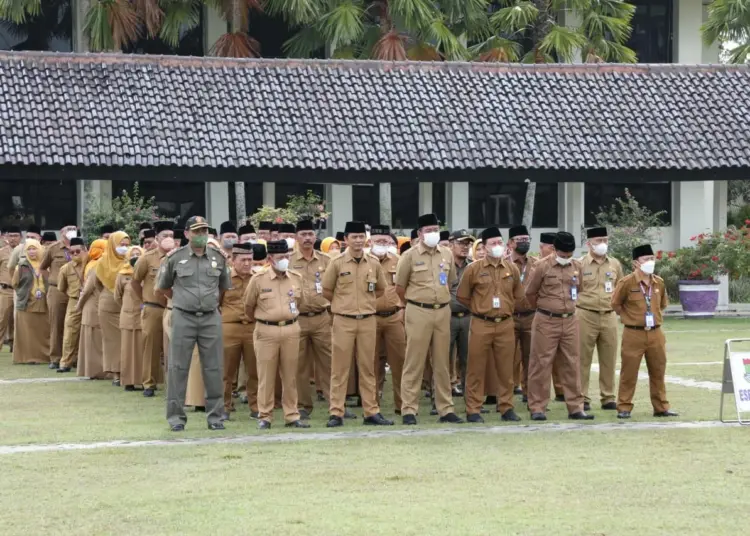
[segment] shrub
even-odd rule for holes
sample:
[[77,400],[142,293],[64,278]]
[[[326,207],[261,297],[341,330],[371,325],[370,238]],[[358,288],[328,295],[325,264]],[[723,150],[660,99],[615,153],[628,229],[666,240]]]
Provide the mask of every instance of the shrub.
[[301,196],[295,195],[288,196],[288,200],[285,207],[271,207],[264,205],[248,218],[251,223],[257,228],[261,221],[270,221],[276,223],[296,223],[301,220],[306,219],[312,220],[317,228],[321,229],[330,214],[325,211],[325,202],[316,194],[309,189],[306,194]]

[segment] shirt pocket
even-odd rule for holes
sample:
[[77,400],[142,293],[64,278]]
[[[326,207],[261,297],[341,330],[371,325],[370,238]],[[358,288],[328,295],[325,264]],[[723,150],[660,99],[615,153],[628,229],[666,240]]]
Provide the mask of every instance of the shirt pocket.
[[186,266],[178,265],[175,271],[177,277],[192,277],[195,273],[195,269],[191,266]]
[[412,268],[412,276],[415,281],[422,282],[429,282],[431,279],[431,273],[428,266],[426,265],[417,265]]
[[632,289],[628,294],[627,298],[627,302],[635,304],[644,303],[645,305],[645,298],[643,294],[640,289],[636,291]]

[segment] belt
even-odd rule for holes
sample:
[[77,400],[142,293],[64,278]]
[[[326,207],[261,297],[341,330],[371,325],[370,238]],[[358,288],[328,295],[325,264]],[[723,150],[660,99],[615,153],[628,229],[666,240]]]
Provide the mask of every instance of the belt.
[[184,309],[175,306],[174,309],[176,309],[184,313],[185,313],[198,317],[200,317],[212,314],[216,311],[215,310],[211,311],[191,311]]
[[594,313],[601,314],[608,314],[614,312],[613,310],[601,311],[594,310],[585,308],[583,307],[577,306],[577,308],[582,310]]
[[0,283],[0,288],[3,289],[12,289],[12,287],[11,285],[3,284],[5,283]]
[[537,311],[535,312],[541,313],[547,316],[555,318],[565,318],[572,317],[575,313],[576,312],[564,313],[556,313],[542,309],[537,309]]
[[647,331],[660,328],[660,325],[656,325],[652,328],[645,326],[626,325],[623,327],[634,330]]
[[520,318],[527,317],[531,315],[535,314],[535,311],[523,311],[521,312],[515,312],[514,315],[516,318]]
[[276,322],[272,322],[263,320],[256,318],[256,321],[260,323],[265,325],[282,327],[287,325],[291,325],[297,322],[297,318],[291,319],[293,320],[288,320]]
[[375,315],[373,314],[348,315],[344,314],[334,313],[340,316],[344,317],[346,318],[359,320],[368,318]]
[[473,315],[474,318],[478,318],[484,320],[488,322],[496,323],[500,323],[505,320],[512,317],[509,315],[494,317],[476,314]]
[[173,307],[168,307],[165,309],[169,310],[173,310]]
[[328,312],[325,308],[324,310],[317,312],[310,312],[300,313],[300,316],[307,317],[313,317],[321,315],[327,312]]
[[155,307],[163,309],[166,307],[162,305],[154,302],[145,302],[144,300],[143,304],[148,306]]
[[439,304],[428,304],[416,302],[411,300],[407,300],[407,302],[413,305],[420,307],[420,308],[437,310],[445,307],[450,304],[449,303]]
[[48,283],[50,287],[51,286],[57,287],[59,285],[56,283]]
[[378,312],[375,314],[380,317],[385,318],[393,316],[397,314],[402,310],[400,308],[398,309],[390,311]]
[[462,318],[469,316],[471,316],[471,313],[469,312],[452,312],[451,314],[453,317]]

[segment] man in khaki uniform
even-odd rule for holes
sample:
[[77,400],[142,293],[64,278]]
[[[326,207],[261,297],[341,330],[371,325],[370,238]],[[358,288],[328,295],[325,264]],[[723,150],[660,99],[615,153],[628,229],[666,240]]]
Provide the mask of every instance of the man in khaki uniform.
[[393,392],[395,413],[400,415],[402,405],[401,390],[402,374],[406,348],[406,339],[403,315],[403,304],[397,293],[395,284],[398,261],[398,256],[388,251],[391,242],[390,227],[383,225],[372,227],[371,234],[372,246],[371,253],[379,260],[385,276],[386,289],[383,295],[378,298],[376,303],[377,317],[376,347],[375,354],[378,391],[384,379],[385,369],[381,370],[378,361],[384,350],[386,359],[391,371],[391,379]]
[[469,354],[465,397],[468,422],[480,423],[484,421],[480,414],[485,393],[485,378],[488,358],[494,360],[498,383],[498,408],[504,421],[520,421],[514,410],[513,404],[515,340],[514,325],[511,320],[516,304],[524,301],[524,292],[518,269],[511,261],[504,258],[505,249],[499,228],[491,227],[482,232],[481,239],[487,252],[485,259],[472,263],[464,272],[456,294],[457,299],[471,311],[472,315],[469,342]]
[[433,213],[419,217],[419,244],[406,252],[399,260],[396,277],[397,292],[402,301],[406,301],[405,321],[407,341],[406,355],[402,379],[402,422],[407,425],[415,425],[419,405],[420,389],[428,354],[431,350],[435,403],[440,417],[439,422],[458,423],[464,422],[455,413],[452,397],[449,367],[451,302],[450,288],[456,278],[456,270],[451,251],[438,245],[440,237],[438,219]]
[[584,400],[584,411],[590,410],[589,381],[594,349],[596,347],[599,365],[599,382],[601,406],[603,410],[616,410],[615,393],[615,377],[617,342],[617,319],[611,305],[612,294],[618,282],[623,276],[622,266],[618,260],[607,255],[608,247],[607,227],[598,227],[587,230],[587,241],[589,253],[580,259],[582,267],[582,284],[577,304],[580,332],[581,379]]
[[232,257],[234,245],[239,242],[239,237],[235,225],[230,221],[221,222],[219,233],[220,243],[223,251],[228,257]]
[[258,229],[258,238],[266,241],[267,242],[271,240],[271,236],[273,229],[273,223],[269,221],[260,221]]
[[528,387],[528,402],[532,420],[543,421],[547,419],[545,414],[550,392],[550,380],[552,365],[559,351],[562,362],[561,375],[563,389],[570,420],[589,420],[595,417],[583,412],[583,399],[580,382],[580,356],[578,320],[575,316],[575,306],[580,288],[581,264],[572,258],[575,247],[575,238],[568,232],[559,232],[554,240],[555,255],[549,255],[537,264],[526,289],[526,297],[530,306],[537,309],[532,326],[532,348],[529,366]]
[[[565,398],[564,399],[562,384],[560,376],[560,370],[562,358],[559,354],[554,360],[552,370],[552,380],[555,396],[555,400],[559,402],[564,402]],[[540,253],[540,260],[550,255],[555,256],[554,240],[557,234],[558,233],[546,232],[540,234],[540,243],[539,247]],[[528,373],[526,373],[526,378],[528,378]]]
[[13,313],[14,309],[13,290],[11,284],[11,276],[9,266],[10,259],[14,249],[20,244],[21,234],[20,226],[9,226],[6,230],[5,236],[6,244],[0,250],[0,346],[7,341],[12,353],[14,327],[13,320],[14,318]]
[[474,238],[465,230],[457,230],[451,236],[451,245],[456,271],[456,279],[451,286],[451,356],[456,350],[460,386],[452,393],[459,396],[465,393],[466,378],[469,346],[469,335],[471,319],[471,311],[457,300],[456,294],[460,280],[465,270],[471,263],[468,257]]
[[69,373],[73,367],[77,365],[82,316],[82,312],[77,308],[79,298],[83,290],[84,284],[84,272],[86,251],[84,242],[82,238],[77,237],[70,239],[69,253],[72,259],[61,268],[58,275],[58,288],[61,293],[65,294],[68,300],[65,317],[62,356],[57,373]]
[[156,249],[158,246],[156,239],[156,232],[152,228],[148,228],[141,231],[141,237],[140,242],[141,246],[144,250],[146,252]]
[[258,236],[252,224],[246,223],[240,227],[238,231],[239,239],[239,243],[254,243],[258,240]]
[[313,410],[313,390],[310,383],[310,378],[313,366],[325,399],[329,401],[330,393],[331,365],[331,320],[328,311],[329,303],[323,294],[323,276],[330,262],[330,258],[322,252],[313,250],[316,237],[313,222],[309,220],[304,220],[297,223],[296,242],[298,246],[291,256],[291,268],[302,276],[305,300],[300,306],[299,315],[300,339],[297,381],[299,411],[302,419],[308,419]]
[[619,316],[624,326],[621,348],[621,367],[617,406],[617,417],[621,419],[629,419],[634,406],[632,402],[636,387],[641,360],[645,356],[649,379],[650,395],[654,417],[675,417],[679,414],[672,411],[666,397],[665,377],[666,365],[665,337],[662,329],[663,313],[669,303],[663,279],[653,274],[655,266],[655,258],[651,246],[647,244],[636,247],[632,252],[634,272],[622,278],[613,293],[611,303],[613,308]]
[[257,360],[258,386],[259,429],[267,429],[271,427],[277,371],[280,370],[282,385],[282,403],[286,427],[309,428],[309,424],[300,420],[297,398],[297,364],[299,352],[299,326],[297,322],[300,302],[303,298],[301,275],[289,270],[290,254],[286,240],[267,242],[267,251],[272,263],[270,268],[253,277],[248,285],[243,299],[247,318],[257,323],[253,335]]
[[380,413],[375,374],[375,359],[377,323],[375,318],[377,298],[385,292],[386,284],[382,268],[376,257],[365,253],[366,231],[364,222],[347,222],[345,229],[348,247],[345,253],[332,260],[324,274],[322,284],[324,297],[330,301],[333,318],[332,356],[329,419],[326,427],[337,427],[343,425],[348,380],[352,366],[352,355],[356,352],[356,360],[359,373],[359,388],[364,414],[363,425],[393,425],[393,421],[385,419]]
[[50,341],[50,369],[57,369],[62,356],[62,347],[66,312],[68,305],[68,297],[57,289],[59,272],[63,265],[71,261],[69,250],[70,246],[70,239],[77,236],[76,225],[67,225],[60,230],[60,240],[45,248],[44,255],[40,267],[41,271],[45,274],[48,280],[47,304],[48,308],[50,331],[49,335]]
[[172,221],[165,220],[154,222],[154,229],[156,236],[157,248],[147,252],[138,259],[135,266],[131,285],[136,295],[143,303],[141,318],[143,344],[142,359],[144,397],[153,397],[158,383],[163,377],[161,363],[164,341],[163,316],[167,303],[165,298],[155,292],[155,285],[160,267],[169,252],[175,249],[174,230],[174,225]]

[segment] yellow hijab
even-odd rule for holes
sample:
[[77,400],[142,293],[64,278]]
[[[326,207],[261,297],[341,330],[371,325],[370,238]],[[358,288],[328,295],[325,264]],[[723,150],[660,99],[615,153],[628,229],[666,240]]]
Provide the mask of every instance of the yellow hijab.
[[133,253],[138,252],[143,256],[143,249],[138,246],[133,246],[129,248],[129,249],[126,255],[126,259],[127,261],[120,270],[119,274],[124,275],[131,275],[134,273],[134,269],[131,265],[129,261],[133,258]]
[[84,281],[85,281],[90,270],[96,265],[98,261],[101,257],[106,247],[107,243],[106,239],[97,239],[92,243],[88,253],[88,260],[84,270]]
[[[36,296],[38,291],[43,294],[46,292],[43,278],[41,274],[40,266],[44,253],[44,248],[39,241],[32,239],[27,239],[24,245],[23,252],[26,260],[32,268],[32,273],[34,278],[34,282],[31,291],[32,295]],[[37,251],[37,256],[36,260],[32,260],[28,254],[28,250],[34,247]]]
[[338,243],[338,241],[333,237],[327,237],[322,240],[321,245],[321,251],[325,253],[329,253],[330,249],[330,246],[334,243]]
[[116,278],[120,270],[127,261],[125,255],[121,256],[117,254],[116,249],[122,240],[129,237],[124,231],[117,231],[109,236],[106,247],[102,256],[95,268],[97,277],[105,288],[111,292],[114,292]]

